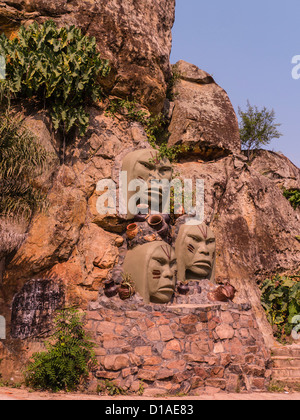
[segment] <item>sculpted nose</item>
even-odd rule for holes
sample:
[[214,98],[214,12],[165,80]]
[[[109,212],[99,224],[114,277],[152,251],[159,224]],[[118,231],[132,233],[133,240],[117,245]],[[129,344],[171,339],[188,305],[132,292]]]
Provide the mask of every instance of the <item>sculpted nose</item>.
[[163,277],[171,279],[173,278],[173,273],[171,269],[169,268],[165,270],[163,274]]
[[208,248],[204,245],[202,246],[200,246],[198,250],[198,254],[202,254],[208,256],[210,253]]

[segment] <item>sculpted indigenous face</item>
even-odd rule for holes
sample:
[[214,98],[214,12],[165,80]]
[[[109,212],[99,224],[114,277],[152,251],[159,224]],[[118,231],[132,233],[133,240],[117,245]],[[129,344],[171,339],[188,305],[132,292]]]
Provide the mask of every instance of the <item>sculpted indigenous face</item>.
[[181,226],[176,242],[175,246],[178,265],[178,281],[190,280],[213,279],[215,259],[216,243],[214,234],[210,228],[204,224],[199,225],[185,225]]
[[[150,208],[152,203],[158,206],[162,204],[162,192],[160,187],[152,183],[151,186],[151,181],[156,180],[160,181],[164,179],[171,182],[172,178],[172,167],[170,161],[167,159],[158,159],[158,152],[153,149],[142,149],[130,153],[123,159],[122,171],[127,171],[127,189],[132,180],[144,181],[145,189],[141,189],[141,196],[139,202],[136,204],[148,204]],[[132,191],[128,190],[127,199],[127,205],[131,198],[136,194],[136,190]],[[129,208],[128,215],[133,216]]]
[[169,245],[162,241],[157,241],[141,245],[128,252],[125,259],[123,268],[124,272],[130,274],[135,286],[136,291],[141,295],[146,303],[169,303],[175,291],[176,281],[176,269],[177,269],[175,253],[174,249]]

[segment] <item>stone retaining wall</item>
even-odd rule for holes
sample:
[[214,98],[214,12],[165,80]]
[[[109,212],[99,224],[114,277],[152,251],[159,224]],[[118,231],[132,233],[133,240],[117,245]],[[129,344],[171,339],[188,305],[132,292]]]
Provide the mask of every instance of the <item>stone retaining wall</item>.
[[200,305],[189,304],[175,305],[145,305],[137,296],[125,302],[116,297],[109,299],[102,295],[97,303],[91,304],[87,315],[88,327],[98,345],[96,352],[100,368],[94,373],[93,386],[99,381],[108,380],[128,392],[138,392],[141,388],[159,394],[196,394],[206,389],[213,388],[231,392],[265,390],[269,382],[271,371],[269,370],[270,354],[266,347],[251,310],[243,310],[243,306],[227,303]]

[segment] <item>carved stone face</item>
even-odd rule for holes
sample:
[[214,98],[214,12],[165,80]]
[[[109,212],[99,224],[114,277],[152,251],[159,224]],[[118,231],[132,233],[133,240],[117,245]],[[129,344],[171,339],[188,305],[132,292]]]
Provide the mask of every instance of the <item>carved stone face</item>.
[[195,280],[208,279],[213,280],[215,260],[216,243],[214,234],[210,228],[204,224],[199,225],[183,225],[180,229],[176,242],[176,254],[178,262],[178,271],[179,273],[178,280],[182,281],[187,280]]
[[161,245],[155,249],[151,257],[148,268],[148,285],[149,289],[150,301],[154,303],[169,303],[175,291],[176,279],[175,272],[176,266],[176,262],[175,251],[170,246],[166,245]]
[[169,303],[175,291],[176,281],[176,269],[177,269],[175,253],[174,249],[163,241],[157,241],[155,242],[141,245],[128,252],[124,262],[123,271],[131,275],[132,280],[135,284],[136,291],[142,296],[146,303]]
[[[150,183],[153,179],[159,181],[164,179],[170,182],[172,179],[172,167],[170,161],[166,159],[158,159],[158,152],[153,149],[143,149],[128,154],[123,160],[122,171],[127,171],[127,189],[131,181],[136,180],[144,181],[147,186],[142,192],[141,200],[138,204],[148,204],[151,209],[151,204],[156,203],[157,206],[162,204],[162,193],[161,188]],[[128,191],[127,198],[127,204],[132,196],[137,192],[135,191]],[[128,210],[128,218],[132,218],[132,213]]]

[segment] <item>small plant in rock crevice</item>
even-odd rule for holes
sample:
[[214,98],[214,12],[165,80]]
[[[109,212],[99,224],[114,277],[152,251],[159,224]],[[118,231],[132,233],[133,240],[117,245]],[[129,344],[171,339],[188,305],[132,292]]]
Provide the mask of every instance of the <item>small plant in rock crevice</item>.
[[122,395],[126,395],[126,391],[121,387],[119,386],[114,382],[106,379],[105,381],[99,381],[97,388],[97,393],[101,395],[118,396]]
[[294,209],[295,210],[300,207],[300,189],[285,189],[283,192],[284,197],[288,199]]
[[158,150],[158,159],[169,159],[171,162],[176,160],[179,154],[182,150],[182,146],[167,146],[169,135],[167,128],[168,122],[165,116],[161,113],[157,115],[153,115],[141,108],[139,104],[134,100],[112,99],[106,111],[107,114],[115,118],[118,113],[129,121],[140,123],[144,129],[148,139],[148,141],[153,148]]

